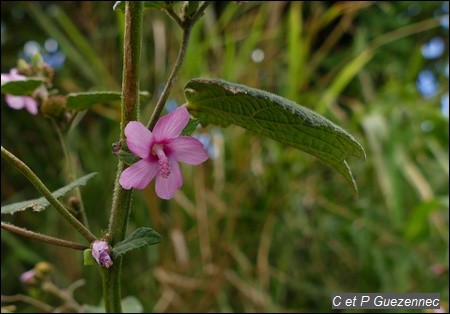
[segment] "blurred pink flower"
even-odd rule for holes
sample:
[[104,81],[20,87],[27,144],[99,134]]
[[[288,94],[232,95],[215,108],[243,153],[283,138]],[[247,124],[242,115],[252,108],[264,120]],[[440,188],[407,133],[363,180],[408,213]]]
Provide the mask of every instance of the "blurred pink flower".
[[[29,96],[16,96],[7,94],[5,97],[6,102],[8,106],[16,110],[25,108],[28,112],[34,115],[38,114],[38,105],[37,101],[33,98]],[[27,79],[25,76],[19,74],[17,68],[10,69],[10,73],[1,73],[1,84],[3,84],[12,81],[19,81]]]
[[25,272],[21,274],[20,278],[21,282],[25,284],[29,283],[33,280],[35,276],[35,272],[34,269],[32,269],[30,270]]
[[181,188],[183,180],[178,161],[194,165],[202,163],[208,159],[208,155],[204,147],[200,141],[190,136],[179,136],[189,120],[189,114],[186,108],[178,108],[178,109],[162,117],[156,124],[152,132],[138,121],[130,121],[125,128],[125,134],[127,138],[127,143],[129,150],[142,159],[129,167],[122,172],[119,181],[121,185],[124,189],[143,189],[156,177],[155,189],[158,196],[163,199],[169,199],[173,197],[177,189]]
[[108,243],[105,241],[95,241],[92,245],[92,255],[97,262],[100,266],[108,268],[112,266],[113,262],[110,256],[110,249]]

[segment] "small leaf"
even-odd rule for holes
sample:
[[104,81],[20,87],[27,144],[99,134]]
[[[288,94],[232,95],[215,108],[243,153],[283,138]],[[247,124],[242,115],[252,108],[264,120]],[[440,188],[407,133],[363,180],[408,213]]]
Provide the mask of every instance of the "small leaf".
[[190,136],[196,129],[200,123],[199,119],[194,118],[190,118],[188,123],[186,126],[183,130],[181,134],[183,136]]
[[[166,1],[144,1],[144,9],[163,9],[169,6],[171,5],[169,4],[167,4]],[[125,10],[125,1],[116,1],[113,7],[113,8],[114,11],[118,11],[123,13]]]
[[97,263],[92,255],[92,249],[89,248],[84,250],[83,253],[84,266],[88,266],[97,265]]
[[[27,209],[31,209],[38,212],[43,210],[47,208],[50,204],[45,197],[41,197],[41,198],[24,201],[11,204],[1,207],[1,214],[13,214],[19,211],[23,211]],[[92,173],[82,177],[63,187],[51,193],[57,198],[64,196],[66,194],[72,189],[77,186],[85,185],[87,181],[98,173]]]
[[135,163],[141,159],[130,151],[127,146],[126,142],[121,143],[117,141],[117,145],[119,145],[119,147],[115,150],[113,150],[114,155],[115,155],[122,161],[127,165],[129,166]]
[[344,176],[357,196],[357,187],[346,160],[348,156],[353,155],[365,160],[365,151],[355,138],[344,130],[327,119],[311,110],[286,99],[268,92],[216,79],[193,79],[187,83],[184,89],[186,98],[189,102],[188,108],[193,115],[199,118],[202,123],[211,123],[225,126],[232,123],[242,127],[304,151],[318,158],[333,167]]
[[[71,93],[67,95],[67,105],[71,108],[78,110],[84,110],[89,108],[96,104],[100,103],[104,103],[119,102],[121,99],[121,92],[109,91],[94,91],[96,92],[91,92]],[[150,95],[147,93],[149,92],[141,91],[140,94],[141,97]]]
[[128,296],[121,300],[121,301],[123,313],[143,313],[143,307],[140,301],[134,296]]
[[[123,313],[143,313],[143,307],[139,300],[134,296],[128,296],[121,300],[122,310]],[[106,313],[104,306],[95,306],[87,304],[83,304],[83,309],[85,313]]]
[[162,238],[158,233],[150,228],[145,227],[141,227],[136,230],[126,239],[118,243],[113,247],[112,251],[114,259],[123,255],[133,250],[141,248],[148,245],[153,245],[161,242]]
[[83,304],[83,312],[86,313],[106,313],[104,306],[95,306],[87,304]]
[[32,94],[39,86],[43,84],[43,80],[42,79],[30,78],[31,79],[27,79],[18,81],[10,81],[5,83],[1,85],[1,92],[4,94],[8,94],[22,96],[27,96]]

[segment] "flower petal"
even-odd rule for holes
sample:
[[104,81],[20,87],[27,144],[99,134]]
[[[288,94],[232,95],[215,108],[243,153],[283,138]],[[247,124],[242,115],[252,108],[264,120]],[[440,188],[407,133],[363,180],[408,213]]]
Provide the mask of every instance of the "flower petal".
[[169,177],[165,178],[159,175],[156,178],[156,183],[155,187],[156,193],[160,198],[165,199],[172,199],[177,189],[181,188],[183,183],[183,179],[180,168],[177,161],[173,159],[169,159],[170,171]]
[[111,253],[110,250],[108,243],[105,241],[96,240],[92,245],[92,255],[97,262],[100,266],[108,268],[112,266],[113,262],[110,256]]
[[150,182],[155,176],[159,170],[158,164],[149,162],[146,160],[142,159],[129,167],[122,172],[119,179],[119,183],[123,188],[128,190],[132,188],[140,189],[144,189]]
[[166,145],[171,149],[173,158],[179,161],[194,165],[197,165],[202,163],[208,159],[208,154],[202,143],[197,139],[193,137],[189,136],[181,136],[172,140]]
[[24,96],[16,96],[7,94],[5,97],[6,102],[8,105],[10,107],[14,109],[20,109],[24,108],[25,105]]
[[155,126],[153,130],[153,134],[158,142],[168,139],[175,138],[179,136],[184,128],[187,124],[189,120],[189,114],[186,108],[181,107],[159,119]]
[[127,143],[129,150],[136,155],[141,158],[147,158],[150,153],[151,146],[153,138],[152,132],[146,128],[143,124],[137,121],[130,121],[125,128],[124,132],[127,138]]
[[34,115],[36,115],[38,112],[38,105],[37,101],[33,98],[32,97],[24,96],[24,105],[28,112]]
[[10,71],[10,80],[15,81],[21,81],[26,79],[26,76],[19,74],[19,72],[17,68],[12,68]]

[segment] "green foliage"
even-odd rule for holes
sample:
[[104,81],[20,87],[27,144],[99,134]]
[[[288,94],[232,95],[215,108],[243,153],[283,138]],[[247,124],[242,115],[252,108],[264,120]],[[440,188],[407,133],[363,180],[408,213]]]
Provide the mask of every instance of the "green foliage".
[[184,129],[183,130],[181,134],[183,136],[191,136],[194,131],[196,130],[199,125],[200,124],[199,119],[194,118],[190,118],[188,123]]
[[78,110],[83,110],[88,109],[94,105],[100,103],[105,103],[116,102],[121,100],[121,92],[105,91],[98,91],[94,92],[71,93],[67,95],[67,105],[72,108]]
[[[96,91],[94,92],[89,92],[69,93],[67,96],[67,105],[72,108],[78,110],[83,110],[91,108],[94,104],[105,103],[117,102],[121,100],[121,92],[107,91]],[[143,97],[148,96],[148,92],[140,92],[140,96]]]
[[[132,296],[128,296],[121,300],[122,304],[122,309],[123,313],[143,313],[143,307],[142,305],[136,297]],[[103,306],[94,306],[86,304],[83,306],[87,314],[88,313],[106,313]]]
[[254,132],[271,138],[309,153],[332,166],[343,175],[352,188],[357,195],[357,187],[347,163],[345,159],[351,154],[365,160],[365,154],[364,150],[354,137],[327,119],[309,109],[276,95],[249,87],[220,80],[200,79],[193,79],[186,84],[184,91],[189,104],[189,109],[204,123],[212,123],[225,126],[232,123]]
[[[37,212],[41,211],[47,208],[50,204],[44,196],[39,198],[15,203],[7,205],[1,207],[1,214],[14,214],[18,212],[30,209]],[[88,180],[95,176],[98,173],[90,173],[55,191],[51,193],[57,198],[63,197],[65,195],[74,188],[78,186],[82,186],[86,184]]]
[[145,227],[141,227],[136,230],[128,237],[124,240],[116,244],[112,249],[112,252],[115,259],[133,250],[141,248],[145,246],[157,244],[161,242],[162,238],[157,232],[150,228]]
[[[447,117],[441,113],[440,98],[448,92],[448,78],[443,70],[448,62],[448,44],[445,39],[445,53],[437,59],[425,59],[421,53],[421,46],[436,36],[446,38],[448,30],[438,26],[444,1],[418,2],[249,2],[217,2],[205,11],[205,15],[193,29],[187,59],[169,100],[185,103],[183,86],[194,77],[218,77],[275,93],[309,107],[345,129],[361,142],[367,153],[367,161],[352,160],[352,169],[359,187],[359,198],[355,200],[338,175],[297,150],[274,141],[252,135],[239,128],[202,127],[193,132],[211,136],[210,146],[216,153],[205,165],[183,168],[184,185],[171,202],[158,200],[152,187],[142,191],[134,191],[129,230],[150,226],[161,233],[165,243],[124,256],[123,291],[141,301],[145,312],[329,312],[331,293],[338,291],[381,292],[440,292],[443,309],[448,312],[449,133]],[[16,66],[19,50],[28,39],[43,43],[48,37],[55,38],[66,55],[66,64],[55,77],[55,86],[68,93],[98,89],[119,90],[121,75],[123,14],[111,14],[111,2],[57,2],[59,12],[56,16],[49,3],[2,2],[2,20],[6,30],[2,37],[2,73]],[[78,173],[97,171],[101,180],[93,180],[82,192],[90,224],[96,235],[101,235],[107,225],[117,158],[111,152],[111,144],[117,141],[119,109],[94,106],[71,132],[68,143],[77,154]],[[58,270],[53,279],[68,284],[83,277],[89,282],[74,295],[79,303],[99,304],[101,287],[97,269],[84,266],[82,254],[2,232],[2,295],[26,293],[18,277],[40,260],[52,261]],[[27,164],[54,189],[64,185],[65,168],[57,141],[48,120],[8,108],[2,99],[1,113],[2,145],[16,148]],[[141,85],[157,96],[175,58],[182,32],[159,9],[145,12]],[[26,212],[7,217],[34,231],[70,238],[74,235],[51,210],[37,214]],[[35,192],[13,168],[5,167],[2,171],[2,203],[32,199]],[[417,76],[424,67],[434,72],[440,87],[436,96],[424,99],[416,89]],[[96,59],[89,59],[87,50],[75,43],[77,37],[56,18],[62,11],[76,27]],[[157,99],[142,103],[141,120],[145,120]],[[17,313],[35,311],[33,307],[17,302]],[[264,58],[257,61],[251,57],[254,51],[264,52]],[[109,76],[101,73],[96,63],[106,68]]]
[[24,80],[18,81],[12,81],[4,83],[2,83],[1,87],[1,91],[3,94],[22,95],[31,95],[32,92],[37,88],[43,84],[43,80],[41,79],[37,79],[29,78]]
[[93,256],[92,255],[92,249],[87,249],[83,251],[83,262],[84,266],[90,266],[97,265],[97,264]]

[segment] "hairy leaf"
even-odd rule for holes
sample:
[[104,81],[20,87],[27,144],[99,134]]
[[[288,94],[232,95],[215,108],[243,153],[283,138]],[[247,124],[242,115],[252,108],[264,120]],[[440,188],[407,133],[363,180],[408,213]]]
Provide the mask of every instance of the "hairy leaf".
[[162,238],[157,232],[150,228],[145,227],[141,227],[134,231],[129,237],[122,241],[116,244],[112,249],[114,259],[123,255],[133,250],[141,248],[148,245],[153,245],[161,242]]
[[[1,207],[1,214],[13,214],[19,211],[23,211],[27,209],[31,209],[38,212],[43,210],[47,208],[50,204],[45,197],[41,197],[41,198],[24,201],[11,204]],[[75,187],[78,186],[85,185],[85,183],[98,173],[91,173],[84,176],[57,190],[52,193],[56,198],[62,197]]]
[[[117,102],[121,100],[121,92],[111,91],[96,91],[94,92],[89,92],[71,93],[67,95],[67,105],[71,108],[78,110],[82,110],[87,109],[98,103],[106,103]],[[141,91],[139,96],[149,96],[148,92]]]
[[31,79],[27,79],[18,81],[10,81],[5,83],[1,85],[1,92],[4,94],[9,94],[13,95],[24,96],[31,95],[36,88],[43,84],[43,80],[41,79],[35,79],[29,78]]
[[194,79],[185,84],[185,96],[189,103],[188,108],[193,115],[199,118],[202,123],[211,123],[225,126],[232,123],[259,134],[292,146],[310,154],[330,165],[343,175],[357,196],[357,187],[346,160],[348,156],[353,155],[365,160],[365,151],[353,136],[324,117],[307,108],[281,97],[268,92],[216,79]]
[[194,118],[190,118],[188,123],[184,129],[183,130],[181,134],[183,136],[190,136],[196,129],[200,123],[200,122],[198,119]]

